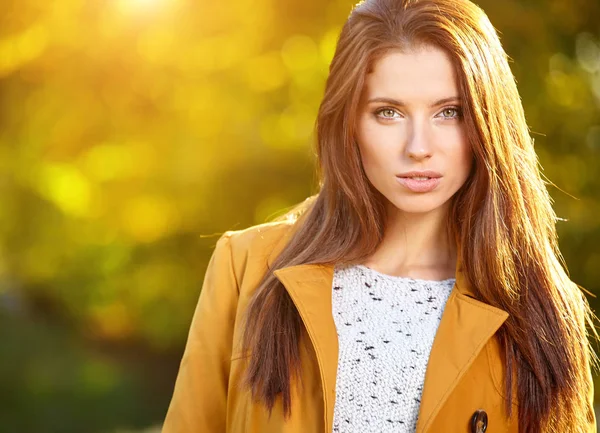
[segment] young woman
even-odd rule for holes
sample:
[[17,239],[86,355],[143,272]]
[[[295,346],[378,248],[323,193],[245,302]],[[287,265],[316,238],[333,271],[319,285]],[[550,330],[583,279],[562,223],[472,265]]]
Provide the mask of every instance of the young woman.
[[317,147],[320,165],[320,190],[279,221],[225,233],[217,243],[207,271],[163,431],[167,433],[382,432],[452,433],[469,432],[596,432],[591,365],[596,358],[589,344],[587,326],[593,331],[593,315],[580,288],[570,280],[561,262],[551,201],[542,180],[517,89],[498,36],[484,13],[468,0],[367,0],[356,6],[342,30],[317,118]]

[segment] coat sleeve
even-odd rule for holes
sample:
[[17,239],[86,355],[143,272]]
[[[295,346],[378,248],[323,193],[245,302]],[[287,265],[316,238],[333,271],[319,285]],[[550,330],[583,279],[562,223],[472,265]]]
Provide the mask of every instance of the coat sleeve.
[[233,269],[230,232],[226,232],[217,242],[206,271],[199,298],[193,317],[171,400],[162,429],[162,433],[222,433],[226,431],[226,416],[227,394],[232,342],[239,291]]

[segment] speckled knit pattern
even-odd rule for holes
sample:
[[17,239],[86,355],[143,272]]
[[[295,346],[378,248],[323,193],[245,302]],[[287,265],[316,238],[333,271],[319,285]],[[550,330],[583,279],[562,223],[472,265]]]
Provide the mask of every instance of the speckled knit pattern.
[[333,433],[390,433],[415,432],[426,368],[433,341],[447,300],[455,282],[454,278],[441,281],[414,279],[383,274],[362,265],[346,266],[335,266],[332,295],[333,314],[339,341],[339,353],[333,426]]

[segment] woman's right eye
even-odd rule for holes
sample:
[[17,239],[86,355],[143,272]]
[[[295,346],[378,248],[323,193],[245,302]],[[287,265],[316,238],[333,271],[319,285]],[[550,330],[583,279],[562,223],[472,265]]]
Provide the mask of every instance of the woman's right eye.
[[385,119],[392,119],[394,118],[394,114],[398,114],[397,113],[394,109],[388,108],[383,108],[378,110],[374,113],[379,117]]

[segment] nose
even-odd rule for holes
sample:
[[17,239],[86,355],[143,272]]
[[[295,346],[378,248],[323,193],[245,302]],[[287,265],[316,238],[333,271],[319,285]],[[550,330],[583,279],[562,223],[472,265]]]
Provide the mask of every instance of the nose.
[[428,125],[426,121],[417,119],[413,119],[410,125],[410,129],[406,149],[407,156],[415,161],[419,161],[431,157],[432,153],[432,146],[430,130],[431,125]]

